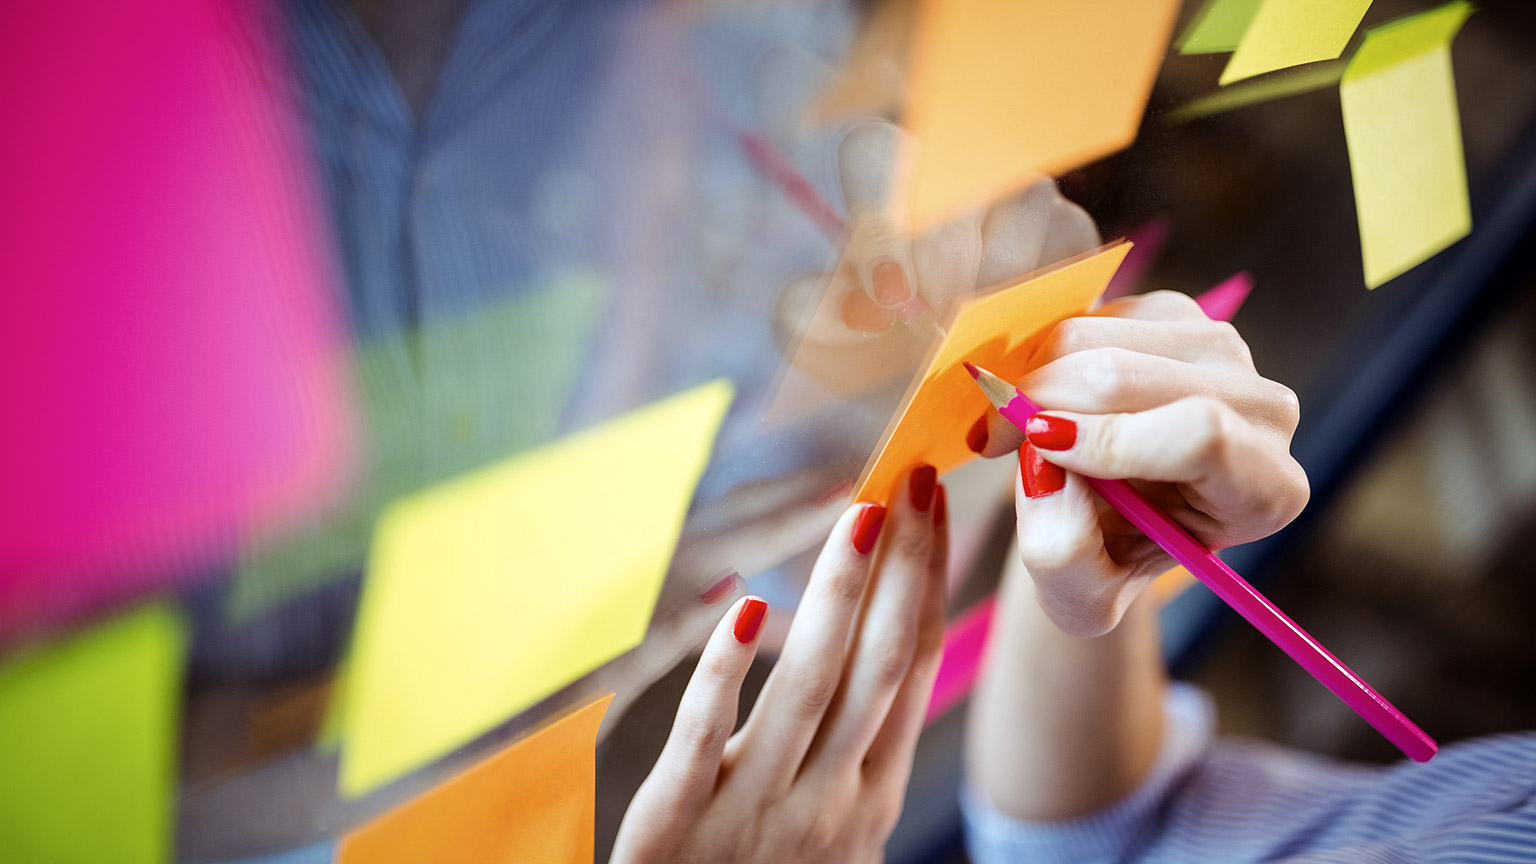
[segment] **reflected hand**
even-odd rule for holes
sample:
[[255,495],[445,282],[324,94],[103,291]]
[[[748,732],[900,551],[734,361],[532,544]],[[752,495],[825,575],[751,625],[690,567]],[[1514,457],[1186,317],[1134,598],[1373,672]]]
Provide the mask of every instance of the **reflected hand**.
[[833,272],[808,275],[789,284],[780,297],[777,322],[787,344],[799,339],[795,363],[828,384],[846,392],[862,392],[915,365],[928,346],[899,322],[898,309],[915,295],[942,317],[958,299],[1093,248],[1100,242],[1094,224],[1084,210],[1061,196],[1054,182],[1044,176],[1021,192],[912,236],[902,206],[892,195],[891,182],[905,133],[883,120],[856,126],[839,145],[838,165],[850,232],[839,263]]

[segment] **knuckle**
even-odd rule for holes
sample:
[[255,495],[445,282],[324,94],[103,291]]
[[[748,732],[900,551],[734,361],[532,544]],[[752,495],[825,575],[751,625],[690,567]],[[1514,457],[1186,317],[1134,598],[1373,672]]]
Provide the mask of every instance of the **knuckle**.
[[1141,296],[1140,304],[1145,311],[1165,315],[1169,317],[1206,317],[1196,301],[1188,295],[1180,292],[1165,289],[1149,292]]
[[1103,344],[1099,334],[1102,328],[1096,320],[1088,317],[1076,317],[1062,321],[1053,331],[1048,345],[1049,356],[1060,357],[1097,347]]
[[791,688],[795,704],[802,716],[813,717],[820,717],[830,705],[835,696],[839,682],[837,676],[815,668],[804,668],[791,679]]
[[838,569],[829,575],[823,584],[822,591],[829,600],[840,605],[856,602],[862,598],[867,580],[866,568],[861,564]]
[[696,669],[695,675],[708,682],[718,685],[728,684],[738,677],[738,665],[733,658],[726,656],[724,652],[718,652],[706,650]]
[[1243,364],[1251,368],[1253,364],[1251,349],[1234,325],[1226,321],[1212,321],[1213,334],[1212,341],[1221,356],[1235,358]]
[[904,680],[911,669],[915,653],[915,634],[904,632],[882,635],[872,640],[869,650],[870,673],[877,684],[888,687],[898,685]]
[[1084,389],[1105,406],[1115,406],[1123,403],[1128,395],[1135,392],[1136,378],[1132,352],[1125,349],[1113,347],[1096,347],[1076,353],[1078,367],[1076,374]]
[[1225,456],[1238,430],[1239,419],[1233,411],[1221,401],[1210,397],[1192,397],[1184,401],[1187,416],[1184,421],[1192,458],[1202,461],[1216,461]]
[[681,744],[694,751],[707,753],[723,747],[731,732],[724,724],[714,717],[698,713],[679,714],[672,734]]
[[1293,436],[1300,423],[1301,409],[1299,397],[1293,389],[1283,384],[1266,379],[1270,390],[1268,399],[1273,405],[1280,429],[1288,436]]

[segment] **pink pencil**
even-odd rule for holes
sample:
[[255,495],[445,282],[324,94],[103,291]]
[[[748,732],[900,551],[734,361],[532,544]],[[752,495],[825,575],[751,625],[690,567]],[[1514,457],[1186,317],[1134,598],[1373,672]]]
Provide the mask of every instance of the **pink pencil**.
[[[1089,487],[1162,548],[1412,760],[1426,762],[1437,752],[1437,743],[1202,544],[1125,480],[1086,478]],[[1001,378],[968,362],[963,365],[1003,416],[1023,431],[1027,420],[1042,408]]]

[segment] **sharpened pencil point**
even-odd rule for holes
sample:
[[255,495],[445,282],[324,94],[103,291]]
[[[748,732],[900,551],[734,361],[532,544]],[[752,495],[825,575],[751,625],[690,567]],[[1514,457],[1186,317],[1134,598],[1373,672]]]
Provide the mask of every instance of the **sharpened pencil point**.
[[981,371],[977,366],[967,361],[963,362],[963,366],[973,379],[979,379]]

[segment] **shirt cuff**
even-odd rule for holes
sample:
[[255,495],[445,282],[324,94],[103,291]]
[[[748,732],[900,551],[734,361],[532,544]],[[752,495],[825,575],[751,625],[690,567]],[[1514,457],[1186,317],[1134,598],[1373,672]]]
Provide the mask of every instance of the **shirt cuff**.
[[1149,826],[1162,801],[1176,783],[1205,752],[1213,735],[1215,712],[1209,696],[1191,685],[1174,683],[1166,689],[1163,701],[1165,720],[1163,741],[1157,758],[1147,779],[1124,799],[1101,813],[1067,821],[1040,821],[1016,819],[998,812],[981,792],[963,785],[960,796],[969,853],[976,864],[1028,861],[1043,864],[1084,864],[1115,861]]

